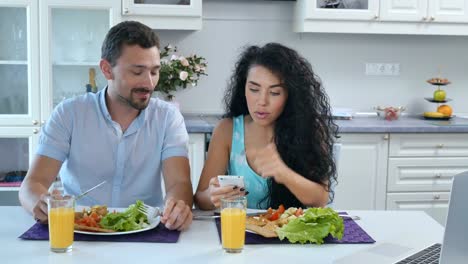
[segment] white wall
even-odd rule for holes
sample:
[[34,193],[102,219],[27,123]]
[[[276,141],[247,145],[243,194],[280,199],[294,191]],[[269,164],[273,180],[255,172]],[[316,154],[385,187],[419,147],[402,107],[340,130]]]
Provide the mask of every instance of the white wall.
[[[333,107],[350,107],[359,112],[371,112],[374,105],[407,106],[409,113],[420,113],[424,111],[434,110],[435,105],[427,102],[423,98],[432,95],[434,88],[425,82],[429,78],[437,76],[438,68],[442,68],[442,75],[453,82],[446,89],[448,97],[455,99],[450,103],[456,113],[468,113],[468,105],[465,101],[468,97],[468,37],[437,36],[385,35],[346,34],[296,33],[292,32],[292,18],[294,2],[251,0],[203,0],[203,29],[199,31],[158,31],[162,44],[175,43],[183,54],[195,53],[207,58],[209,76],[204,76],[197,87],[178,92],[175,99],[180,102],[182,113],[223,113],[221,99],[235,62],[243,46],[250,44],[260,45],[270,41],[279,42],[295,49],[310,61],[315,71],[321,77]],[[401,76],[365,76],[365,62],[400,63]]]

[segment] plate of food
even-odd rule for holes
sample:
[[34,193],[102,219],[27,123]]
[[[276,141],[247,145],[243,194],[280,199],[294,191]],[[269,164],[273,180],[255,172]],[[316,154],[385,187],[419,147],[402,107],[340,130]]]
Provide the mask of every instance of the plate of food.
[[292,243],[312,243],[323,244],[324,238],[330,235],[338,239],[342,239],[344,232],[344,228],[343,219],[339,216],[337,212],[330,208],[310,208],[306,209],[291,207],[286,209],[281,204],[277,210],[269,208],[266,213],[256,216],[248,216],[246,220],[246,230],[268,238],[273,238],[277,237],[281,240],[287,238]]
[[137,208],[139,200],[137,203],[129,206],[128,208],[108,208],[104,205],[98,205],[90,207],[80,207],[75,213],[75,233],[91,235],[102,235],[106,236],[113,235],[122,235],[143,232],[155,228],[161,222],[159,217],[151,221],[142,213]]

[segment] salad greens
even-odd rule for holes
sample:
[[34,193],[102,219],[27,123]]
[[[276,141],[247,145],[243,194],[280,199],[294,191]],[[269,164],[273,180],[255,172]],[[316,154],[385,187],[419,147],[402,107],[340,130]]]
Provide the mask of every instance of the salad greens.
[[124,212],[119,212],[109,213],[100,220],[100,226],[107,229],[111,229],[117,231],[127,231],[138,230],[147,227],[149,223],[146,215],[140,212],[138,209],[139,206],[142,206],[143,202],[138,199],[135,204],[130,205]]
[[282,241],[285,237],[292,243],[298,242],[302,244],[309,242],[313,243],[322,244],[324,238],[330,234],[335,238],[340,239],[343,237],[344,227],[343,220],[332,208],[310,208],[305,210],[303,215],[291,220],[284,226],[276,230],[279,237]]

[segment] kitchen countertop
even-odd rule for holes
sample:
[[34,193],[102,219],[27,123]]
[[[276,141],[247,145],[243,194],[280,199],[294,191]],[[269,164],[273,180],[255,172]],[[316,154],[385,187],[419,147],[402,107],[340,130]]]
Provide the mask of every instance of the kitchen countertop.
[[[468,133],[468,118],[453,117],[450,121],[442,121],[426,120],[419,116],[413,116],[407,115],[401,117],[397,120],[392,121],[388,121],[375,116],[361,116],[355,117],[351,120],[336,120],[336,122],[339,127],[339,133]],[[211,133],[214,128],[220,119],[220,115],[184,114],[186,126],[189,133]]]

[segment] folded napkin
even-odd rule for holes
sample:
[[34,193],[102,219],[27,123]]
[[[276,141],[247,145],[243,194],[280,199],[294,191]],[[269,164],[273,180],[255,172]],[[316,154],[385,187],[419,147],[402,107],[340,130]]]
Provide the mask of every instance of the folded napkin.
[[[149,230],[136,233],[121,235],[91,235],[74,233],[74,241],[98,241],[121,242],[142,242],[165,243],[175,243],[179,240],[180,231],[174,230],[170,230],[165,228],[163,224],[159,224],[157,227]],[[19,238],[27,240],[48,240],[49,238],[48,225],[36,223],[28,230],[19,237]]]
[[[330,235],[324,239],[324,243],[333,244],[354,244],[375,243],[375,240],[366,233],[353,219],[349,218],[344,218],[344,231],[343,238],[340,240],[334,238]],[[281,240],[278,238],[267,238],[257,234],[246,231],[245,244],[291,244],[287,239]],[[217,228],[220,241],[221,241],[221,225],[219,217],[215,221]]]

